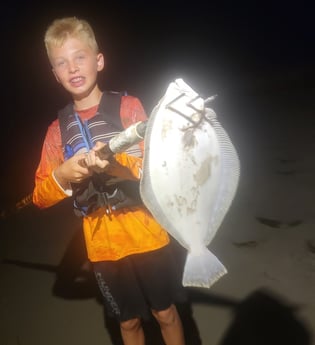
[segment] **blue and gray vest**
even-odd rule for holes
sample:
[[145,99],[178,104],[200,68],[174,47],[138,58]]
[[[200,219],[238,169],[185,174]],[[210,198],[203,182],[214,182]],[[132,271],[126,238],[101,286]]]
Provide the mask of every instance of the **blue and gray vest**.
[[[120,117],[120,106],[122,93],[112,92],[103,92],[99,107],[95,116],[83,122],[74,110],[72,103],[69,103],[66,107],[59,111],[58,116],[60,126],[63,150],[65,160],[76,154],[87,152],[94,146],[97,141],[107,143],[116,135],[124,129]],[[142,203],[139,191],[139,182],[127,180],[122,181],[114,178],[104,173],[94,173],[91,177],[80,183],[72,184],[74,203],[74,211],[77,216],[84,216],[93,212],[101,207],[105,207],[108,214],[110,214],[111,208],[116,209],[119,204],[131,206]],[[140,157],[142,153],[138,144],[129,148],[126,152],[131,155]]]

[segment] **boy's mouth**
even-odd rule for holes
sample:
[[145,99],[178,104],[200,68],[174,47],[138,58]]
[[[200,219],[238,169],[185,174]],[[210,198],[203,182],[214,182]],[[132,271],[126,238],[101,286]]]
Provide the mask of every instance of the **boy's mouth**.
[[84,82],[85,78],[84,78],[80,76],[81,77],[75,77],[71,79],[70,78],[70,83],[71,85],[76,87],[81,86]]

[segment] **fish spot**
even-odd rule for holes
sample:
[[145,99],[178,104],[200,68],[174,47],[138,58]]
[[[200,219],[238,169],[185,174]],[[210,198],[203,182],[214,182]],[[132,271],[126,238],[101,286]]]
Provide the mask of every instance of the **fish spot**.
[[194,213],[196,209],[194,208],[188,207],[186,211],[187,215],[193,214]]
[[181,196],[175,195],[176,203],[178,206],[182,206],[186,204],[187,204],[187,202],[186,198],[185,198]]
[[164,121],[163,124],[161,131],[161,138],[164,139],[167,137],[168,133],[169,130],[172,129],[172,121],[168,120],[170,121]]
[[[189,204],[187,199],[179,195],[175,195],[175,203],[177,207],[178,213],[182,215],[186,212],[186,215],[190,215],[194,213],[195,213],[197,205],[197,193],[196,192],[194,197],[194,193],[192,193],[192,197]],[[174,202],[170,202],[168,203],[169,207],[173,207],[174,206]]]
[[187,204],[187,202],[186,198],[183,197],[179,195],[175,195],[174,198],[175,196],[175,202],[177,207],[178,213],[178,215],[179,213],[182,217],[184,208]]
[[173,208],[174,207],[174,203],[171,201],[169,201],[166,203],[169,208]]
[[208,156],[202,163],[200,167],[196,173],[194,175],[194,180],[196,181],[197,185],[203,185],[208,179],[211,175],[211,165],[214,160],[212,156]]
[[187,215],[191,215],[191,214],[195,213],[195,212],[197,208],[197,201],[199,193],[199,190],[195,189],[191,194],[191,201],[190,205],[187,205],[186,212]]
[[195,147],[197,143],[197,141],[195,137],[194,129],[192,128],[188,128],[190,129],[185,130],[182,140],[183,141],[183,145],[185,149],[189,149]]

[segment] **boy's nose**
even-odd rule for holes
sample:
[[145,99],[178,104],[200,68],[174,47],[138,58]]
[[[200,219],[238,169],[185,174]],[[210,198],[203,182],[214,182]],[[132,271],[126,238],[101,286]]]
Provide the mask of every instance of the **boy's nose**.
[[79,69],[79,68],[76,63],[72,62],[74,63],[69,63],[69,71],[72,73],[74,73],[78,71]]

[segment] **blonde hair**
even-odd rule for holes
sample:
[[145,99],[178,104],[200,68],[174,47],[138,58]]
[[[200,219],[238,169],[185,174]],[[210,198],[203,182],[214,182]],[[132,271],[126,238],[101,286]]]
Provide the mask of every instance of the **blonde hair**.
[[47,30],[44,37],[44,41],[48,57],[50,57],[50,51],[51,47],[60,47],[69,37],[73,37],[81,40],[85,42],[97,53],[99,52],[99,48],[97,43],[93,29],[87,21],[76,17],[67,17],[63,18],[54,20]]

